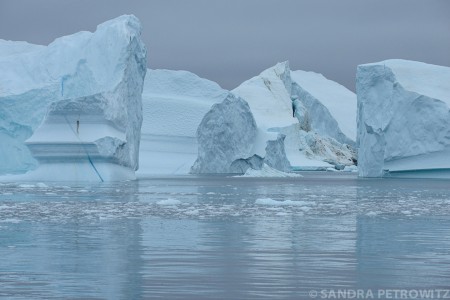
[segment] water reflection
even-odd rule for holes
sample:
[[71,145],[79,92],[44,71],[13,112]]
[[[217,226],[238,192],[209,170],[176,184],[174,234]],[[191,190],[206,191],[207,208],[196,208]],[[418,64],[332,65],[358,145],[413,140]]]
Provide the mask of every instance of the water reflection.
[[450,288],[450,239],[450,221],[448,217],[443,218],[437,217],[418,217],[400,220],[394,217],[386,218],[372,218],[360,215],[357,219],[357,246],[355,250],[358,260],[358,286],[366,288],[417,289]]
[[62,226],[58,224],[36,224],[24,223],[11,226],[2,226],[0,233],[1,246],[0,253],[2,260],[0,271],[0,296],[24,299],[49,298],[60,299],[66,297],[99,298],[115,299],[121,294],[123,298],[132,299],[140,298],[141,292],[141,260],[140,245],[141,233],[138,220],[128,220],[124,222],[113,222],[105,224],[83,224],[73,223]]
[[[308,290],[349,288],[380,289],[393,288],[414,289],[448,288],[450,275],[450,219],[445,208],[450,198],[445,182],[434,181],[422,184],[416,181],[371,181],[337,178],[300,181],[245,181],[205,179],[192,180],[152,180],[144,182],[131,182],[118,186],[56,187],[29,190],[19,189],[11,196],[7,186],[3,186],[4,193],[0,203],[0,216],[11,220],[0,222],[0,297],[19,299],[52,299],[72,298],[95,299],[209,299],[213,298],[244,299],[274,298],[279,299],[308,299]],[[280,200],[304,201],[306,206],[263,206],[254,204],[259,197]],[[169,198],[179,199],[180,205],[160,206],[157,202]],[[69,199],[61,198],[66,192]]]

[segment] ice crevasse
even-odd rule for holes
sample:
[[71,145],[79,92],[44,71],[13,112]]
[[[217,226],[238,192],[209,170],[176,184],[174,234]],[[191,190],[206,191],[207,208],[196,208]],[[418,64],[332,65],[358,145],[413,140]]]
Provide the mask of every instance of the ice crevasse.
[[142,93],[147,61],[147,50],[141,39],[141,26],[139,20],[131,15],[124,15],[99,25],[95,32],[81,32],[59,38],[47,46],[34,45],[23,42],[15,42],[0,40],[0,71],[2,78],[0,85],[0,174],[23,174],[19,177],[26,180],[77,180],[100,181],[132,179],[139,164],[139,147],[142,118]]

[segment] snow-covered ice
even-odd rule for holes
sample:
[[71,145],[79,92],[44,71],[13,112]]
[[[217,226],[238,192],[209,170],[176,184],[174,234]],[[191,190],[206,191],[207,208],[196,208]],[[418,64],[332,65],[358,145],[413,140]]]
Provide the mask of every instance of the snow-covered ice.
[[36,170],[23,175],[28,180],[38,179],[47,180],[108,180],[129,179],[134,177],[134,171],[138,168],[140,132],[142,120],[142,110],[141,97],[146,69],[146,49],[140,37],[141,25],[137,17],[125,15],[99,25],[94,33],[82,32],[59,38],[46,47],[20,42],[0,41],[0,71],[2,78],[0,89],[0,173],[22,173],[32,170]]
[[398,176],[415,177],[450,177],[450,114],[449,110],[450,102],[450,68],[411,61],[401,60],[388,60],[380,62],[358,66],[357,75],[358,113],[359,175],[365,177]]

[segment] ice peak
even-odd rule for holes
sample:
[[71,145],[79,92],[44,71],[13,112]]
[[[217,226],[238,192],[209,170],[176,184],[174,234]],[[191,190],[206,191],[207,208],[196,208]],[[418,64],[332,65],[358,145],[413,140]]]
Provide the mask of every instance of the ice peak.
[[113,19],[109,20],[103,23],[99,24],[94,32],[86,31],[81,31],[71,34],[56,38],[54,41],[49,44],[49,48],[56,44],[58,48],[63,44],[70,46],[73,43],[78,43],[79,41],[84,39],[87,40],[95,36],[106,36],[115,35],[115,39],[122,42],[130,43],[134,37],[139,37],[141,33],[142,28],[141,23],[138,18],[133,15],[123,15]]
[[289,92],[291,88],[291,79],[290,74],[289,61],[285,61],[283,62],[277,63],[276,65],[269,68],[263,71],[260,75],[263,79],[268,80],[272,78],[276,77],[283,81],[284,85]]
[[286,76],[290,71],[289,61],[286,61],[278,63],[273,67],[270,69],[273,69],[276,74],[281,77]]
[[102,30],[105,28],[109,29],[109,30],[113,28],[116,29],[120,29],[124,32],[128,32],[133,34],[140,35],[142,27],[141,24],[140,20],[135,16],[131,14],[132,15],[122,15],[113,19],[107,21],[98,25],[96,30]]

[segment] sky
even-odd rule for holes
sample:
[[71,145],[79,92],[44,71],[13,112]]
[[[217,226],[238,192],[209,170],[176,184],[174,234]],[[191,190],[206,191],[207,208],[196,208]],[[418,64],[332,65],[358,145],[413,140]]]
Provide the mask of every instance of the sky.
[[232,89],[244,81],[281,61],[289,60],[291,68],[317,72],[344,85],[351,90],[355,90],[355,75],[357,65],[393,58],[401,58],[441,65],[450,66],[450,1],[444,0],[177,0],[27,0],[0,0],[0,38],[8,40],[23,40],[33,43],[46,45],[58,37],[84,30],[94,31],[98,24],[123,14],[134,14],[140,19],[143,26],[142,37],[148,49],[148,67],[154,69],[188,70],[202,77],[215,81],[225,88]]

